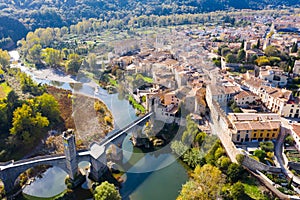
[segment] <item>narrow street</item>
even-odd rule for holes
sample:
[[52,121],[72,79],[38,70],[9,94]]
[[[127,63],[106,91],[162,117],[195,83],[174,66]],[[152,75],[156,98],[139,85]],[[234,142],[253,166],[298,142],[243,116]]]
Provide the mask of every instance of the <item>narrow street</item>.
[[294,182],[299,185],[300,185],[300,178],[296,176],[289,170],[287,164],[289,164],[285,162],[283,157],[282,154],[285,137],[291,129],[291,127],[286,119],[282,119],[282,124],[281,131],[278,138],[276,142],[275,151],[275,155],[279,164],[281,168],[283,173],[290,178],[293,178],[293,182]]

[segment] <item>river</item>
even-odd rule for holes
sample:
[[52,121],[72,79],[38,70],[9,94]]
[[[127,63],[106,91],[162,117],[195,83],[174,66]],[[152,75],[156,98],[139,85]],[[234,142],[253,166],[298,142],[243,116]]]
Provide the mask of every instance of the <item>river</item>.
[[[187,172],[170,151],[164,151],[166,152],[146,153],[148,154],[139,153],[140,158],[123,176],[124,181],[121,186],[120,192],[123,199],[128,200],[175,200],[181,188],[181,185],[185,183],[188,178]],[[120,128],[123,127],[136,119],[135,111],[128,101],[123,99],[119,99],[118,94],[110,94],[101,88],[96,89],[97,85],[82,78],[79,80],[74,79],[78,82],[84,82],[81,88],[77,92],[98,98],[104,102],[111,111],[114,118],[114,123],[116,128]],[[52,167],[42,174],[42,178],[37,178],[37,180],[28,186],[22,192],[28,195],[36,197],[47,198],[55,196],[67,189],[63,181],[67,174],[62,170],[56,167]],[[44,79],[37,78],[36,74],[19,64],[17,65],[23,71],[30,75],[36,82],[50,84],[65,89],[72,89],[70,82],[63,82],[50,80],[46,75]],[[134,156],[133,152],[138,150],[133,147],[129,137],[126,137],[123,143],[122,148],[124,156],[123,161],[124,163]],[[77,199],[86,199],[86,195],[79,195],[82,193],[87,193],[80,188],[75,191],[76,193]],[[15,51],[11,51],[10,54],[14,60],[19,60],[19,54]]]

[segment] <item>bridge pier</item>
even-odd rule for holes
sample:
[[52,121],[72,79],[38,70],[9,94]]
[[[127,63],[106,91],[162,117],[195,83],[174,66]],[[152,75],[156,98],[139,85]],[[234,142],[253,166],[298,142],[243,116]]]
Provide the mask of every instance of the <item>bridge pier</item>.
[[68,130],[64,132],[63,131],[63,135],[64,151],[66,158],[66,164],[67,172],[69,175],[70,179],[74,180],[78,172],[77,153],[76,149],[75,136],[73,132],[73,130]]
[[106,150],[105,146],[101,146],[96,143],[95,143],[90,146],[90,152],[91,158],[90,163],[91,161],[90,174],[90,178],[98,182],[100,181],[103,174],[108,170],[107,163]]

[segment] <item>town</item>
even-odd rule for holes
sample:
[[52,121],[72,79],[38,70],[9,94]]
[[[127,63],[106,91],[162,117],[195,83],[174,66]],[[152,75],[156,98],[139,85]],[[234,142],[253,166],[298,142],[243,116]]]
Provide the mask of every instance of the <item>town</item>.
[[[50,48],[42,42],[41,37],[50,29],[43,29],[29,33],[18,49],[28,65],[39,66],[52,66],[70,80],[76,74],[78,79],[90,78],[97,83],[92,89],[94,97],[117,94],[119,99],[126,99],[134,109],[135,114],[139,117],[121,130],[113,131],[113,114],[109,113],[109,105],[104,106],[98,102],[93,105],[89,101],[89,107],[94,107],[101,127],[92,129],[95,132],[106,127],[101,136],[108,133],[107,140],[114,140],[126,131],[134,131],[130,139],[135,147],[139,147],[146,152],[170,144],[170,148],[196,173],[198,165],[209,168],[215,165],[221,169],[219,183],[223,184],[222,173],[230,177],[226,172],[233,165],[244,169],[276,196],[281,199],[300,199],[300,45],[300,14],[266,14],[258,11],[244,10],[244,13],[234,12],[224,17],[208,20],[201,25],[177,26],[166,28],[153,28],[135,33],[135,38],[114,41],[108,53],[103,56],[103,52],[97,54],[102,44],[87,37],[78,41],[68,34],[62,35],[63,45],[71,45],[70,50],[59,51],[51,48],[60,46],[56,43]],[[78,154],[76,159],[92,159],[91,163],[99,161],[95,157],[100,157],[93,148],[104,151],[95,143],[86,150],[89,142],[99,140],[100,136],[96,137],[91,133],[88,141],[83,140],[82,145],[86,151]],[[51,73],[42,68],[32,70],[37,79],[56,81],[63,79],[59,75],[57,80],[50,80]],[[74,43],[91,49],[81,50],[87,58],[80,60],[74,49]],[[92,115],[79,113],[78,124],[86,128],[87,124],[84,120],[91,121]],[[69,56],[62,57],[56,62],[49,62],[47,55],[54,55],[55,51],[61,55],[63,51]],[[0,83],[14,86],[6,83],[13,72],[6,73],[0,70]],[[236,173],[228,180],[233,186],[239,183],[239,177],[242,173]],[[199,150],[197,158],[185,159],[185,152],[193,153],[193,149]],[[16,60],[10,63],[12,69],[24,67],[23,61]],[[110,170],[122,171],[113,167],[119,162],[105,155],[110,162]],[[35,45],[39,45],[44,55],[36,55],[32,49]],[[201,149],[207,149],[207,155],[213,154],[213,158],[201,157]],[[218,136],[220,143],[211,143],[208,149],[205,139],[218,141],[214,136]],[[98,182],[100,172],[92,167],[92,174]],[[68,93],[69,102],[76,102],[80,98]],[[179,141],[173,127],[184,127],[184,131],[178,131]],[[126,34],[116,31],[110,39]],[[140,125],[145,128],[138,131],[130,126]],[[6,165],[0,165],[0,171],[10,167],[13,163]],[[70,87],[75,93],[82,89],[82,83],[77,91],[75,86]],[[183,190],[178,199],[185,199]],[[86,31],[90,38],[96,33]],[[180,145],[184,151],[179,150],[174,144]],[[66,61],[66,69],[60,65]],[[222,191],[222,197],[226,196],[226,191]],[[229,191],[230,198],[236,199]],[[79,127],[71,127],[76,129],[80,133]],[[95,51],[88,55],[88,50]],[[41,88],[47,92],[51,89]],[[162,122],[158,128],[157,121]],[[119,180],[124,181],[120,174]],[[37,88],[44,87],[38,84]],[[76,146],[75,141],[71,145]],[[73,24],[74,33],[76,28]],[[35,42],[40,41],[41,45]]]

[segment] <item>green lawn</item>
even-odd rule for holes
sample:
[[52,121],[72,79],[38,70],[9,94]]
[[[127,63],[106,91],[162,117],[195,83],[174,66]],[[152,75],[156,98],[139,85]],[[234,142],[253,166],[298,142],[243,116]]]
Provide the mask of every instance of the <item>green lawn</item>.
[[254,178],[249,176],[243,180],[242,181],[243,184],[245,189],[245,193],[250,197],[253,199],[260,200],[269,200],[269,198],[262,194],[262,191],[260,190],[258,181]]
[[6,98],[7,94],[12,90],[11,87],[8,86],[6,82],[2,82],[4,83],[0,83],[0,99]]
[[118,84],[116,80],[112,78],[109,78],[109,81],[112,86],[118,86]]
[[149,77],[144,76],[143,78],[145,82],[149,83],[153,83],[153,79]]

